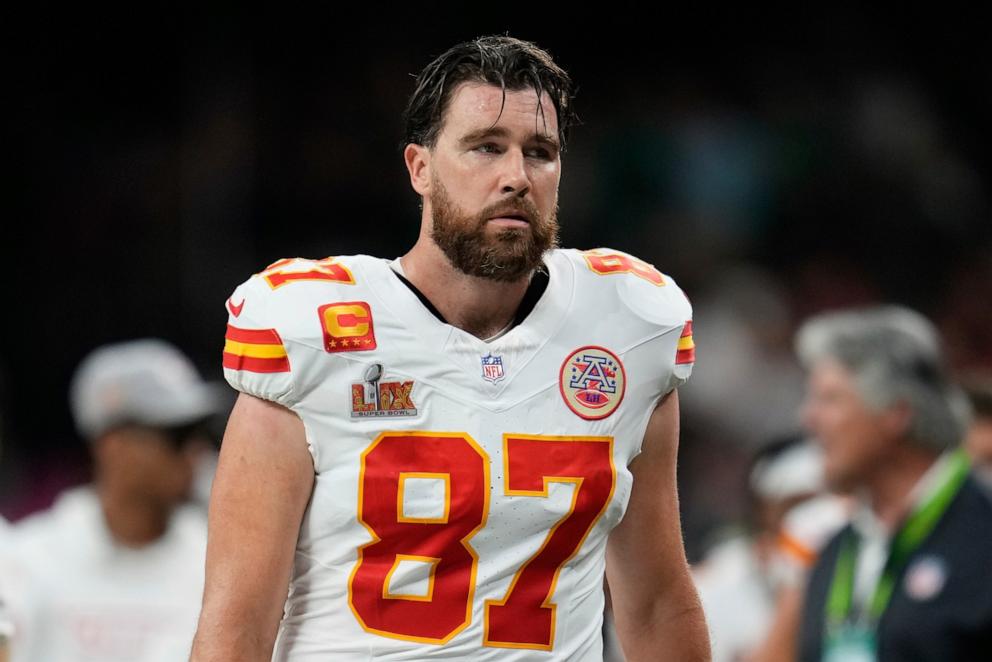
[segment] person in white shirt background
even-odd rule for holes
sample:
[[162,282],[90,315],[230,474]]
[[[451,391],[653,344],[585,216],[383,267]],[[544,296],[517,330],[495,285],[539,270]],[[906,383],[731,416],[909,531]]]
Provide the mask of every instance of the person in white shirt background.
[[822,453],[814,441],[798,436],[791,436],[769,443],[756,453],[747,477],[747,494],[749,506],[749,525],[746,529],[715,544],[692,570],[710,629],[714,662],[733,662],[737,660],[776,660],[767,639],[776,623],[779,599],[804,580],[806,570],[824,541],[841,525],[846,514],[838,502],[840,498],[825,494]]
[[223,397],[215,385],[203,381],[190,360],[172,345],[157,339],[144,339],[103,346],[86,357],[73,376],[70,401],[76,426],[90,444],[93,461],[93,483],[65,491],[50,510],[30,516],[11,527],[0,573],[0,579],[9,589],[9,609],[15,630],[10,647],[12,662],[92,660],[136,662],[185,659],[189,654],[202,592],[207,520],[203,509],[188,503],[198,459],[209,445],[204,422],[223,408]]

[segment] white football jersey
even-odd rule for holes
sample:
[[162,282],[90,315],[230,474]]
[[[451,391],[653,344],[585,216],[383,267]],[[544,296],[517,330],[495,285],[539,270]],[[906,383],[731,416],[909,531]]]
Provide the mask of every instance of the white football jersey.
[[547,252],[548,286],[524,321],[489,343],[439,320],[383,259],[360,255],[319,260],[283,259],[239,286],[228,301],[229,319],[224,355],[225,377],[235,389],[285,405],[303,420],[315,470],[315,487],[300,530],[290,588],[273,658],[279,660],[418,660],[428,657],[481,660],[602,660],[603,578],[607,535],[623,516],[633,481],[627,466],[638,453],[649,417],[660,398],[689,377],[694,356],[689,302],[671,278],[632,256],[607,249],[583,252],[569,249]]
[[86,486],[65,491],[50,510],[33,515],[11,527],[10,544],[0,561],[0,572],[7,581],[10,611],[16,628],[11,644],[11,662],[57,661],[62,662],[161,662],[188,659],[202,598],[207,520],[201,509],[187,505],[175,511],[165,534],[159,540],[137,549],[118,544],[110,536],[95,490]]

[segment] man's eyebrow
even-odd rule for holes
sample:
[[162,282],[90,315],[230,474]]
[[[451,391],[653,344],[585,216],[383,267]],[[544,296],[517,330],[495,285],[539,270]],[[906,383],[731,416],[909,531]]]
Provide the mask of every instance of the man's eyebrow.
[[[459,139],[459,143],[465,145],[477,142],[484,139],[494,137],[505,137],[509,135],[509,131],[504,127],[490,127],[488,128],[475,130],[466,134]],[[529,140],[546,145],[556,150],[559,149],[558,141],[552,136],[540,134],[532,134],[529,138]]]

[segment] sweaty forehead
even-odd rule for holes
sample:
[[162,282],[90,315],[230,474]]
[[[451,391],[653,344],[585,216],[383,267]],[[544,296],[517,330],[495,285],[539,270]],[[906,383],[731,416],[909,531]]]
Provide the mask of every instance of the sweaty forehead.
[[451,133],[456,139],[461,134],[490,127],[494,125],[530,132],[537,132],[553,138],[557,137],[558,127],[556,112],[552,101],[547,92],[542,92],[541,105],[539,109],[536,91],[530,87],[518,90],[507,89],[504,103],[502,87],[485,83],[469,82],[460,84],[453,92],[443,118],[442,131]]

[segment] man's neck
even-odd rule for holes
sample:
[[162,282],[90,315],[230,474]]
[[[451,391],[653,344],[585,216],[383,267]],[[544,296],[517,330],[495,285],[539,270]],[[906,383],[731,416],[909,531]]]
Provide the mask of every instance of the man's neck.
[[913,493],[922,478],[938,458],[937,454],[924,449],[912,446],[905,446],[885,460],[868,480],[866,485],[872,512],[889,530],[893,530],[905,517],[912,508]]
[[513,282],[504,282],[467,275],[454,267],[436,244],[422,236],[415,246],[401,258],[402,269],[407,279],[428,298],[442,316],[452,325],[480,338],[489,338],[507,327],[512,321],[529,285],[530,275]]

